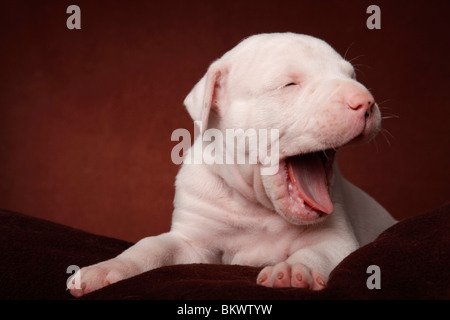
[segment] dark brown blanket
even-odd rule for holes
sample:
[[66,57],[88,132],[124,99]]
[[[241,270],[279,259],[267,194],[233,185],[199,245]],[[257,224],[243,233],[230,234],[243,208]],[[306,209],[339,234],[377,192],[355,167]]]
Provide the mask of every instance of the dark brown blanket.
[[[387,230],[374,241],[349,255],[331,274],[327,288],[319,292],[293,288],[273,289],[257,286],[255,280],[260,268],[242,266],[193,264],[162,267],[123,281],[87,295],[82,299],[228,299],[232,300],[241,299],[397,299],[450,299],[450,204],[421,215],[404,220]],[[0,211],[0,299],[73,299],[66,289],[67,269],[70,265],[85,266],[112,257],[129,247],[131,243],[88,233],[51,222],[7,211]],[[372,265],[379,266],[379,289],[368,289],[367,282],[372,283],[373,271],[368,273],[367,268]]]

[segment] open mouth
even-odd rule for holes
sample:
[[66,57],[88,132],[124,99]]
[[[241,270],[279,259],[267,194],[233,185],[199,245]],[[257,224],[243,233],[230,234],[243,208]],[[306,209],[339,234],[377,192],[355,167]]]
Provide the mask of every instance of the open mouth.
[[285,159],[285,165],[287,184],[289,196],[289,201],[293,210],[303,212],[302,216],[308,216],[309,219],[313,220],[331,213],[333,210],[333,205],[331,201],[329,190],[330,181],[332,177],[332,166],[335,158],[336,150],[332,149],[311,153],[292,156]]

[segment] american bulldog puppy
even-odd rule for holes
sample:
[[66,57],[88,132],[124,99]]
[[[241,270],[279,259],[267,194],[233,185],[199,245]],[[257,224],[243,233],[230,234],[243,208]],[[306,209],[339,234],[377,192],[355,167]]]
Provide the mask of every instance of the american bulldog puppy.
[[[324,41],[307,35],[288,33],[273,33],[249,37],[211,64],[205,75],[195,86],[185,100],[187,110],[194,121],[202,128],[192,147],[184,156],[187,160],[195,150],[204,152],[202,159],[210,161],[187,162],[182,165],[176,178],[176,190],[171,228],[169,232],[143,239],[116,257],[81,269],[69,284],[69,288],[74,296],[80,296],[126,278],[166,265],[196,263],[252,265],[264,267],[255,281],[264,287],[296,287],[320,290],[326,286],[329,274],[349,253],[371,241],[384,230],[396,222],[385,209],[367,194],[343,178],[335,162],[336,152],[345,145],[368,142],[380,129],[381,115],[373,96],[355,77],[354,68]],[[244,132],[266,132],[277,131],[276,139],[264,139],[265,148],[250,143],[250,134],[240,148],[237,144],[227,145],[229,130]],[[207,130],[215,130],[216,139],[204,139]],[[248,160],[253,156],[256,161],[237,161],[239,155]],[[211,143],[215,143],[215,153],[211,152]],[[217,140],[220,133],[226,138]]]

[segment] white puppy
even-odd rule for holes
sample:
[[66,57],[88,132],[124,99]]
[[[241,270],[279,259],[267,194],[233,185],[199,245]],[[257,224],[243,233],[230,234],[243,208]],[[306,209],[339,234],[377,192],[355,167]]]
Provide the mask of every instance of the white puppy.
[[[208,128],[214,128],[225,134],[226,129],[278,129],[277,151],[274,143],[267,145],[272,157],[276,155],[279,168],[274,174],[262,174],[262,169],[268,166],[267,161],[261,161],[259,153],[257,163],[225,164],[184,164],[177,175],[172,226],[170,232],[158,236],[145,238],[115,258],[82,269],[68,286],[74,296],[79,296],[118,281],[158,267],[174,264],[201,263],[216,263],[265,266],[255,281],[262,285],[272,287],[301,287],[319,290],[325,287],[330,273],[343,258],[359,247],[373,240],[377,235],[396,222],[386,210],[368,195],[344,179],[340,174],[334,160],[336,151],[345,144],[366,142],[374,137],[380,128],[381,116],[373,97],[365,87],[356,81],[353,67],[323,41],[310,36],[288,33],[255,35],[245,40],[210,66],[206,74],[186,97],[185,104],[192,118],[202,122],[203,132]],[[203,142],[200,135],[195,141],[193,149]],[[245,150],[246,159],[250,154],[261,150]],[[203,150],[208,146],[202,143]]]

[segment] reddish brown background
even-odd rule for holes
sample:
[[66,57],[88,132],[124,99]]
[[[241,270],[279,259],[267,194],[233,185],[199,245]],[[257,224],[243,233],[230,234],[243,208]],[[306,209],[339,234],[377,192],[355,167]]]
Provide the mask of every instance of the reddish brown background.
[[[369,145],[342,150],[338,160],[341,168],[348,179],[371,194],[399,220],[441,205],[449,200],[449,67],[449,1],[161,1],[14,1],[0,4],[0,89],[0,207],[55,221],[93,232],[133,241],[145,236],[169,231],[174,179],[179,167],[171,163],[170,152],[175,143],[169,140],[175,128],[194,128],[182,104],[184,98],[212,61],[234,46],[243,38],[256,33],[286,31],[311,34],[327,41],[339,52],[358,65],[358,77],[374,94],[386,115],[393,114],[399,118],[384,120],[386,138],[381,135]],[[72,3],[81,7],[82,30],[68,30],[66,9]],[[381,7],[381,30],[368,30],[366,9],[372,3]]]

